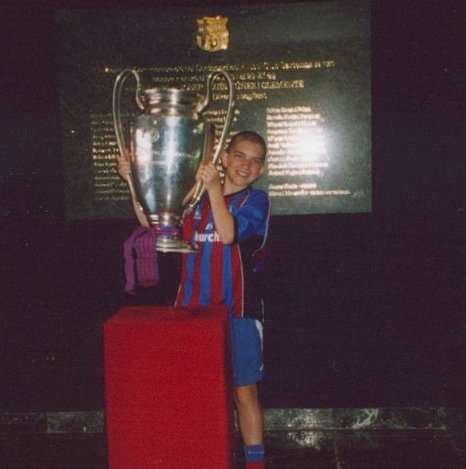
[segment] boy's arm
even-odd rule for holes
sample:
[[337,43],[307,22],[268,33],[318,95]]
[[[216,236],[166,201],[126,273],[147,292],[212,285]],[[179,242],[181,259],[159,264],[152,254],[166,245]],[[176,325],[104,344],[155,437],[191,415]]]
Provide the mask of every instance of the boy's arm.
[[265,239],[267,235],[270,213],[270,204],[267,194],[261,190],[255,190],[253,189],[248,196],[244,204],[243,204],[234,212],[236,237],[235,242],[242,243],[246,241],[250,236],[257,235]]
[[138,221],[142,226],[148,227],[150,226],[147,218],[141,206],[137,200],[134,190],[132,182],[131,168],[129,159],[130,158],[126,155],[118,157],[118,172],[121,178],[127,182],[130,192],[131,200],[133,211]]
[[233,244],[235,237],[235,227],[234,218],[228,209],[224,199],[222,187],[219,174],[214,165],[211,163],[203,167],[200,176],[204,183],[209,196],[214,222],[216,230],[220,237],[221,241],[225,244]]
[[130,189],[131,199],[133,211],[140,225],[147,227],[150,227],[147,217],[138,201],[137,202],[136,195],[132,189],[133,185],[129,185]]

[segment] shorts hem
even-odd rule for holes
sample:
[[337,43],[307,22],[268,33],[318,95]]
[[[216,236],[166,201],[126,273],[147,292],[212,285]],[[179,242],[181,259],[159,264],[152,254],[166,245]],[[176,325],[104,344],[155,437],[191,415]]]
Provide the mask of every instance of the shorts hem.
[[264,376],[262,373],[260,376],[252,376],[245,379],[242,379],[238,381],[234,379],[233,378],[233,382],[234,386],[238,387],[243,386],[249,386],[257,384],[262,381],[262,380]]

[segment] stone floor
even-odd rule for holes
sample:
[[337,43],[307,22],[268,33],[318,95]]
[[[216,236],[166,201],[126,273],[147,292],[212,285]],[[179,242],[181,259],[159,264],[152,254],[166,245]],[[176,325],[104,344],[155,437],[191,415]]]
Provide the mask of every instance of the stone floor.
[[[438,430],[401,430],[351,431],[280,431],[267,432],[268,469],[275,469],[415,469],[466,469],[466,435]],[[0,467],[8,469],[107,469],[106,442],[105,433],[65,433],[61,434],[33,433],[5,433],[0,436]],[[238,468],[242,468],[242,462],[238,457]]]

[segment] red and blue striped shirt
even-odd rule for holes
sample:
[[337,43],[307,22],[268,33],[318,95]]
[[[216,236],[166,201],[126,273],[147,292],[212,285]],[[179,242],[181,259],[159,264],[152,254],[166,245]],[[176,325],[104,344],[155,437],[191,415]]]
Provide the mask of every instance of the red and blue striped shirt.
[[176,304],[181,306],[210,305],[223,304],[227,306],[230,317],[236,318],[247,317],[263,320],[263,309],[261,280],[259,271],[268,230],[270,207],[268,197],[264,191],[251,188],[247,188],[239,192],[225,196],[225,201],[234,218],[235,226],[235,238],[233,243],[228,245],[223,243],[215,229],[209,198],[206,193],[193,212],[185,218],[183,228],[184,238],[197,245],[198,249],[196,253],[183,254],[181,279]]

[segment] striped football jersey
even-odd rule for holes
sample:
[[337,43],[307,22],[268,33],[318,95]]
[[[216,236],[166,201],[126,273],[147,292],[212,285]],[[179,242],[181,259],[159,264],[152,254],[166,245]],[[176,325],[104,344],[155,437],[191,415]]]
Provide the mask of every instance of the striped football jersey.
[[264,254],[264,247],[267,236],[270,212],[269,199],[264,191],[251,188],[247,188],[236,193],[225,196],[225,201],[234,218],[235,228],[235,238],[232,244],[223,244],[215,228],[208,195],[205,194],[193,212],[185,218],[183,226],[184,238],[197,246],[198,252],[183,254],[181,279],[176,304],[180,306],[209,305],[223,304],[227,306],[230,317],[236,318],[247,317],[263,321],[262,283],[260,273],[260,267]]

